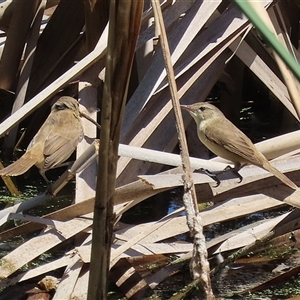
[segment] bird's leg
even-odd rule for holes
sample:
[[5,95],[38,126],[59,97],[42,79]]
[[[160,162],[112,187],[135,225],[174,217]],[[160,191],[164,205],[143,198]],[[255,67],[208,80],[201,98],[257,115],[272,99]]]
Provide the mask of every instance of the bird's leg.
[[48,179],[45,174],[45,171],[44,170],[40,170],[40,174],[43,178],[45,181],[47,185],[47,191],[50,190],[52,184]]
[[232,168],[229,164],[224,170],[217,172],[214,173],[206,169],[202,168],[201,168],[195,171],[202,173],[203,173],[207,175],[216,181],[217,185],[213,187],[217,187],[219,186],[221,182],[219,178],[217,177],[220,175],[230,171],[240,179],[239,183],[241,183],[243,179],[243,178],[239,173],[238,171],[240,170],[242,166],[238,165],[236,165],[233,167]]
[[229,165],[221,172],[227,172],[229,171],[236,175],[240,180],[239,183],[241,183],[243,179],[243,178],[239,173],[238,171],[242,168],[240,166],[236,166],[232,167]]
[[221,183],[218,177],[217,177],[219,173],[216,173],[218,174],[209,171],[208,169],[200,168],[201,169],[197,169],[196,172],[203,173],[207,175],[211,178],[216,181],[217,185],[213,187],[218,187],[220,184]]
[[74,161],[66,161],[68,162],[64,162],[60,164],[53,167],[50,168],[53,169],[64,167],[67,166],[68,167],[74,163]]

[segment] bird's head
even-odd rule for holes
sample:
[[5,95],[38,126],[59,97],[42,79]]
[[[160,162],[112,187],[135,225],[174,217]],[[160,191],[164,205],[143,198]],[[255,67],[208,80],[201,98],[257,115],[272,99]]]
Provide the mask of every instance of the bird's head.
[[201,102],[190,105],[181,105],[180,107],[183,109],[187,110],[198,124],[203,121],[223,115],[221,111],[216,107],[211,104],[202,102]]
[[78,112],[79,108],[79,105],[77,100],[71,97],[67,96],[62,96],[56,101],[52,107],[52,110],[56,110],[56,111],[60,110],[64,110],[69,109],[75,112]]

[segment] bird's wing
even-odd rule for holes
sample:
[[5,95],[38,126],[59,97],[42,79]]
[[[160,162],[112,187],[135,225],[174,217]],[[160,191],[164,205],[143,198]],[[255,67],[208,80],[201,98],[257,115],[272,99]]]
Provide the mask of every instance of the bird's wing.
[[44,167],[45,169],[52,168],[60,164],[69,158],[75,149],[79,141],[82,139],[83,135],[82,127],[80,121],[72,123],[73,127],[67,126],[68,120],[63,118],[60,118],[55,121],[60,124],[59,125],[60,130],[55,130],[51,131],[45,141],[44,150],[45,160]]
[[[262,165],[262,155],[255,147],[249,138],[241,131],[227,119],[219,118],[221,119],[217,122],[218,126],[210,126],[209,130],[205,130],[205,134],[206,138],[212,142],[222,146],[226,149],[243,158],[247,161],[255,165]],[[223,131],[226,130],[227,132]]]

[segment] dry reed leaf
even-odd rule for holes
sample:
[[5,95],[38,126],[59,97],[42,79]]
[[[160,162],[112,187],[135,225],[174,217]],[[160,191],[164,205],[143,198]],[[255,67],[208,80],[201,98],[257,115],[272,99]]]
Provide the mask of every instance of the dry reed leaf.
[[90,265],[86,264],[81,268],[81,273],[76,282],[76,284],[72,293],[72,299],[87,299],[88,286],[89,274],[89,266]]
[[[174,65],[178,59],[204,25],[208,19],[218,7],[221,1],[214,1],[212,2],[208,1],[203,3],[195,2],[191,8],[187,11],[185,15],[177,26],[173,28],[173,31],[169,33],[169,41],[172,54],[172,61]],[[126,135],[132,123],[145,105],[166,75],[161,49],[158,49],[155,54],[150,67],[131,98],[126,107],[122,129],[122,135]]]
[[6,278],[27,263],[31,261],[43,253],[57,245],[63,241],[69,238],[82,231],[88,227],[92,224],[92,220],[87,219],[83,219],[77,218],[78,219],[73,219],[64,223],[64,227],[59,232],[54,228],[46,231],[38,236],[31,239],[27,242],[21,245],[15,250],[11,252],[2,258],[2,264],[0,267],[0,278],[4,279]]
[[[163,11],[163,14],[166,28],[167,28],[177,23],[180,16],[186,12],[193,5],[195,1],[193,0],[189,0],[185,1],[177,1]],[[136,50],[139,50],[147,41],[152,39],[155,38],[155,26],[156,25],[152,24],[144,30],[140,32],[139,37],[137,43]]]
[[81,269],[83,265],[83,261],[77,260],[72,264],[68,265],[66,269],[62,278],[61,279],[55,294],[52,299],[54,300],[69,299],[70,299],[77,280],[79,276]]
[[8,278],[1,281],[0,285],[1,289],[17,283],[37,277],[40,275],[53,271],[71,264],[78,260],[79,256],[75,257],[73,255],[67,254],[66,255],[52,262],[44,264],[44,265],[37,267],[26,272],[21,273],[14,277]]

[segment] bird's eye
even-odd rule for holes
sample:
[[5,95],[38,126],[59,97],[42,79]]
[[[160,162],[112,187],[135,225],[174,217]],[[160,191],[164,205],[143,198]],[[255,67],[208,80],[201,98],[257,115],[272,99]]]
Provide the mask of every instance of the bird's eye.
[[205,107],[200,107],[199,109],[200,111],[204,111],[205,109]]
[[66,104],[62,103],[60,104],[56,104],[56,106],[55,106],[57,110],[63,110],[68,109],[68,106]]

